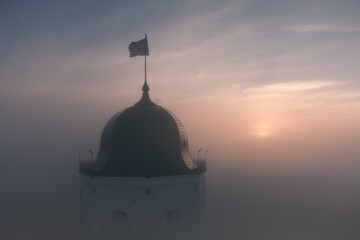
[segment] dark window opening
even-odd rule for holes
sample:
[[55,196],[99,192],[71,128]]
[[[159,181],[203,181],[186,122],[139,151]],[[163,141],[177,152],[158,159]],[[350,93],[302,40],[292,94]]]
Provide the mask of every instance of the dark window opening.
[[170,223],[177,223],[181,221],[181,211],[177,209],[173,210],[171,210],[167,212],[167,222]]
[[126,212],[122,211],[115,211],[112,216],[112,218],[113,222],[121,224],[127,224],[128,222],[128,214]]

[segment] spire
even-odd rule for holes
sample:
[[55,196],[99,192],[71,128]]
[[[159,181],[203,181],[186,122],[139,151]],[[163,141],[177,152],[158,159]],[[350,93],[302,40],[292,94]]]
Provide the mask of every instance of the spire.
[[142,87],[143,92],[148,92],[149,91],[149,87],[147,83],[146,78],[145,81]]
[[155,106],[156,104],[152,102],[149,96],[149,87],[146,80],[145,80],[143,85],[142,88],[143,93],[142,95],[142,99],[141,97],[140,101],[135,104],[137,106]]

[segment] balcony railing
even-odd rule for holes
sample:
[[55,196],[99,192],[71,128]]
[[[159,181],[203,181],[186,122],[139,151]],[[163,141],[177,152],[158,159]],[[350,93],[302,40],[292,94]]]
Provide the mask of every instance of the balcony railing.
[[[206,171],[206,159],[198,159],[190,161],[185,161],[186,165],[196,164],[196,168],[192,169],[192,172],[197,173],[201,173],[205,171]],[[79,170],[80,172],[89,173],[93,172],[93,168],[95,161],[96,160],[79,160]]]

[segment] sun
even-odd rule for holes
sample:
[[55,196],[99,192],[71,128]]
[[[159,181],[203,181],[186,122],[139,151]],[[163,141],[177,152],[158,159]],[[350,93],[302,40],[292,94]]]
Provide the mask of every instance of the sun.
[[257,135],[261,137],[265,137],[269,135],[269,132],[267,131],[261,130],[257,132]]
[[271,127],[267,124],[258,124],[255,128],[255,134],[260,137],[264,137],[263,138],[267,137],[271,135]]

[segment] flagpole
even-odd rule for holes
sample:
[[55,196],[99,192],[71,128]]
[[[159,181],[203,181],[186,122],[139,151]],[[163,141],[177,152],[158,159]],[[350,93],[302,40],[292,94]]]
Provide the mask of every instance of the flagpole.
[[[147,74],[146,61],[146,51],[144,55],[145,55],[145,82],[147,85]],[[147,35],[145,32],[145,38],[147,42]]]

